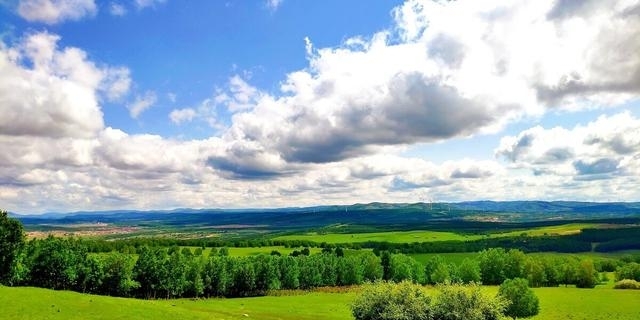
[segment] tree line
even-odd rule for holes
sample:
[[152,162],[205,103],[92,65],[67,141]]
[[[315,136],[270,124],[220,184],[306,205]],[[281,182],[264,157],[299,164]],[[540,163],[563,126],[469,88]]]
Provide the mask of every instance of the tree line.
[[[383,251],[377,255],[367,250],[346,254],[340,249],[325,249],[321,253],[310,255],[308,248],[294,251],[294,255],[282,256],[277,252],[247,257],[231,257],[225,247],[204,256],[202,248],[158,247],[140,247],[135,255],[115,251],[108,253],[89,253],[82,239],[49,237],[27,242],[16,256],[7,275],[3,275],[4,283],[11,285],[23,285],[115,296],[149,298],[206,297],[234,297],[264,295],[270,290],[289,289],[308,289],[317,287],[358,285],[368,281],[385,280],[396,282],[409,281],[420,284],[463,283],[480,283],[490,285],[499,285],[508,279],[525,278],[532,287],[543,286],[573,285],[592,289],[600,280],[597,265],[590,260],[582,260],[571,257],[535,257],[514,249],[493,248],[481,251],[476,258],[466,258],[459,264],[449,263],[439,256],[432,257],[424,264],[407,255]],[[617,267],[620,275],[637,274],[636,262]]]
[[529,236],[523,235],[511,237],[486,238],[466,241],[453,240],[447,241],[404,243],[393,243],[381,241],[370,241],[366,242],[333,244],[304,240],[252,239],[236,240],[230,239],[183,239],[161,238],[143,238],[123,239],[112,241],[97,239],[86,239],[86,245],[90,252],[108,252],[115,251],[134,253],[136,249],[145,246],[153,247],[158,246],[188,246],[208,248],[223,247],[260,247],[271,246],[332,248],[338,246],[351,249],[372,249],[376,251],[389,251],[406,254],[425,253],[476,252],[490,248],[499,247],[507,249],[516,249],[526,252],[553,252],[572,253],[593,251],[602,252],[608,252],[635,249],[640,249],[640,227],[627,227],[611,229],[583,229],[580,234],[557,236],[553,235],[541,236]]
[[91,253],[86,241],[81,239],[48,237],[25,242],[21,225],[2,213],[0,220],[0,283],[10,285],[22,285],[116,296],[148,298],[205,297],[219,296],[230,297],[262,295],[271,290],[286,289],[306,289],[323,286],[344,286],[361,284],[367,281],[385,280],[395,282],[409,281],[420,284],[459,283],[481,283],[496,286],[508,279],[523,278],[532,286],[574,285],[587,288],[593,287],[599,282],[598,271],[617,271],[616,279],[639,279],[640,267],[632,259],[620,260],[603,260],[597,263],[587,259],[582,260],[572,257],[543,257],[528,255],[517,249],[490,248],[480,251],[476,258],[466,258],[459,264],[448,263],[439,256],[432,257],[424,264],[405,254],[376,250],[345,253],[341,248],[324,248],[320,254],[311,255],[307,247],[288,256],[281,256],[276,250],[272,254],[247,257],[230,257],[226,248],[212,250],[205,256],[202,248],[159,247],[143,246],[135,249],[136,254],[117,252]]

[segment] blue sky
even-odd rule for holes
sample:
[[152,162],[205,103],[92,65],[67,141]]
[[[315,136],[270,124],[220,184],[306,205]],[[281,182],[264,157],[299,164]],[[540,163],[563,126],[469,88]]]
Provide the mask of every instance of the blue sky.
[[538,1],[488,2],[462,1],[207,1],[143,0],[125,1],[67,0],[0,0],[0,135],[0,207],[20,213],[131,208],[144,209],[187,207],[268,207],[385,201],[389,202],[534,199],[553,200],[638,201],[640,177],[640,8],[638,1]]

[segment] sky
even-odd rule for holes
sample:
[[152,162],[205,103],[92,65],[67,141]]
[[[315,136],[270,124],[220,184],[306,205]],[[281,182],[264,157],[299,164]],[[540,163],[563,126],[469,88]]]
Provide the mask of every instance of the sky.
[[263,0],[242,1],[110,0],[0,0],[0,208],[22,214],[118,209],[253,208],[384,202],[519,200],[640,201],[640,0],[475,1]]

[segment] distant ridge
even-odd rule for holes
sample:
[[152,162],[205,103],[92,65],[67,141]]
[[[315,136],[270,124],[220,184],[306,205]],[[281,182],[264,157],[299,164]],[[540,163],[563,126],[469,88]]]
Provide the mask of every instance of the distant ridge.
[[289,226],[293,224],[302,228],[324,226],[337,223],[360,225],[394,225],[431,224],[439,221],[520,222],[574,220],[586,220],[630,218],[640,219],[640,202],[614,202],[610,203],[563,201],[466,201],[454,203],[387,203],[375,202],[363,204],[259,209],[192,209],[186,208],[166,210],[155,210],[141,211],[137,210],[83,211],[68,213],[49,213],[41,215],[11,215],[21,220],[26,225],[91,223],[98,222],[127,225],[137,225],[153,223],[172,225],[202,225],[215,226],[232,224],[249,225]]

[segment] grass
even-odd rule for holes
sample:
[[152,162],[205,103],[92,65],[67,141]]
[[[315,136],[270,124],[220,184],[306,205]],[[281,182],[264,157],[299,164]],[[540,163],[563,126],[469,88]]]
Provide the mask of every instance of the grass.
[[[263,319],[267,320],[308,319],[351,319],[349,305],[357,294],[354,289],[336,293],[319,291],[313,292],[294,291],[292,295],[229,299],[207,299],[197,300],[187,299],[151,301],[97,296],[63,291],[57,291],[35,288],[9,288],[0,286],[0,303],[3,307],[0,313],[0,319],[163,319]],[[608,286],[593,289],[559,288],[538,288],[534,289],[540,300],[541,312],[533,320],[554,320],[559,319],[588,320],[603,320],[607,319],[628,320],[640,319],[640,293],[632,290],[615,290]],[[494,295],[497,291],[497,287],[485,287],[487,294]]]
[[351,319],[349,308],[349,304],[355,295],[354,293],[331,293],[317,292],[286,296],[272,296],[252,298],[222,299],[200,299],[156,300],[152,301],[89,295],[65,291],[57,291],[35,288],[14,288],[0,287],[0,303],[3,307],[0,313],[0,319],[163,319],[262,319],[266,320],[287,319]]
[[422,242],[445,241],[459,241],[474,240],[485,238],[514,237],[524,235],[528,236],[567,235],[579,233],[581,229],[594,227],[598,224],[588,223],[571,223],[559,225],[532,228],[525,230],[519,230],[504,232],[495,232],[482,235],[480,234],[467,234],[443,231],[416,230],[412,231],[366,232],[368,233],[324,233],[312,232],[301,234],[279,236],[273,239],[280,240],[304,240],[317,242],[336,243],[355,243],[371,241],[382,242],[403,243]]
[[482,238],[482,236],[476,235],[465,235],[452,232],[419,230],[421,231],[400,231],[380,232],[358,233],[330,233],[324,234],[312,233],[308,233],[296,235],[288,235],[276,237],[275,240],[304,240],[318,242],[334,243],[357,243],[370,241],[383,242],[405,243],[454,240],[458,241],[471,240]]
[[561,288],[540,288],[534,289],[540,300],[541,313],[532,319],[537,320],[565,319],[580,320],[608,320],[612,319],[621,320],[625,320],[640,319],[640,294],[631,290],[617,290],[609,288],[593,289]]
[[[295,250],[299,251],[303,249],[302,247],[296,248],[286,248],[283,246],[266,246],[264,247],[229,247],[229,256],[244,257],[248,256],[252,256],[262,254],[269,254],[274,250],[279,252],[283,255],[287,255]],[[319,253],[321,252],[321,248],[309,248],[311,254]],[[206,248],[202,251],[204,256],[208,256],[211,252],[211,248]],[[197,247],[189,247],[193,252]],[[216,250],[220,251],[220,248],[216,248]]]
[[[575,257],[581,259],[590,259],[594,260],[603,259],[618,259],[626,255],[640,255],[640,250],[628,250],[626,251],[622,251],[607,253],[593,252],[571,253],[545,252],[528,253],[527,255],[537,257],[553,257],[557,258],[570,257]],[[408,254],[421,263],[426,263],[431,258],[435,256],[439,256],[443,258],[444,261],[452,263],[459,264],[466,258],[473,259],[477,258],[478,253],[472,252],[466,252],[462,253],[430,253]]]

